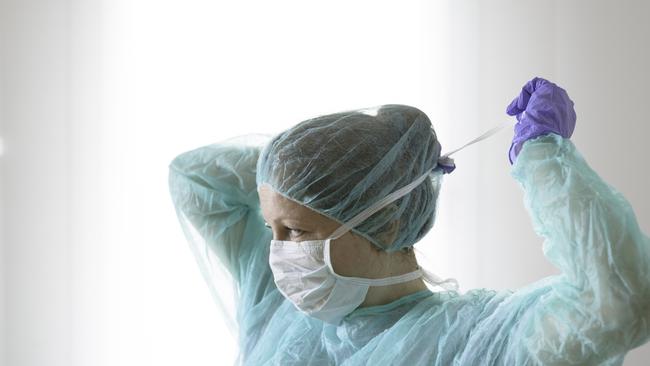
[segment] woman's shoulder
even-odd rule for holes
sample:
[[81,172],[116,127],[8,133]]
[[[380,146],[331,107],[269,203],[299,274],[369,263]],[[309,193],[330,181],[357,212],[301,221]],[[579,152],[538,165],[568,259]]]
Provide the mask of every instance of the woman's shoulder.
[[465,305],[476,305],[488,302],[501,301],[513,294],[513,291],[509,290],[497,290],[485,288],[474,288],[464,292],[454,291],[443,291],[434,293],[438,298],[440,302],[448,306]]

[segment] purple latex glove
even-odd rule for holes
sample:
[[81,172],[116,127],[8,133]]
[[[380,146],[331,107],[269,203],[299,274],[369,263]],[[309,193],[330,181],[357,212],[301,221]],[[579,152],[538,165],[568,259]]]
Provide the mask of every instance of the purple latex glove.
[[513,140],[509,152],[510,163],[513,164],[524,142],[533,138],[550,133],[555,133],[569,139],[575,129],[576,115],[573,106],[574,104],[564,89],[549,81],[538,77],[536,77],[526,83],[518,97],[514,99],[506,109],[506,113],[511,116],[515,115],[518,121],[515,125]]
[[440,157],[437,163],[437,167],[441,169],[443,172],[443,174],[449,174],[455,170],[456,166],[453,159],[452,159],[448,157]]

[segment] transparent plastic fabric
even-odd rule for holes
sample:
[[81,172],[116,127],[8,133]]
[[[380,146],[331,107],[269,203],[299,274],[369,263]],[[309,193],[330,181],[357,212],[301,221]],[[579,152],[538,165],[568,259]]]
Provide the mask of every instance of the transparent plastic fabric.
[[[238,310],[249,301],[254,301],[254,297],[248,298],[246,289],[253,284],[250,277],[266,267],[267,254],[258,250],[268,251],[267,245],[260,244],[265,239],[271,240],[268,230],[264,227],[259,208],[259,200],[255,187],[255,167],[261,148],[268,142],[270,135],[249,134],[190,150],[175,157],[169,165],[168,183],[171,197],[180,225],[212,296],[231,333],[237,337],[239,327]],[[266,276],[260,276],[260,281],[274,281]]]
[[[463,294],[454,291],[432,292],[427,290],[408,295],[388,304],[355,309],[337,326],[325,323],[300,312],[278,292],[268,265],[269,245],[272,236],[261,217],[255,182],[256,162],[261,147],[214,144],[183,153],[170,163],[169,185],[172,198],[186,233],[196,232],[187,236],[204,274],[217,273],[213,266],[225,267],[235,285],[235,304],[240,350],[239,363],[247,365],[608,365],[621,365],[627,351],[648,341],[650,330],[650,239],[641,232],[632,209],[624,197],[600,178],[587,164],[570,140],[552,134],[525,142],[511,173],[524,190],[526,208],[530,214],[535,231],[543,238],[544,255],[562,271],[560,275],[547,277],[515,291],[471,290]],[[214,278],[205,276],[218,299],[225,290],[213,283]],[[220,260],[205,260],[208,254]]]

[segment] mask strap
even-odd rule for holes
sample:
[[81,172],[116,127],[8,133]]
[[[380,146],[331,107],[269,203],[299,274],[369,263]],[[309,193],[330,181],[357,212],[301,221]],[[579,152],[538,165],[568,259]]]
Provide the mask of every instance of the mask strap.
[[443,288],[449,291],[458,291],[459,287],[458,281],[454,278],[448,278],[444,280],[438,276],[431,272],[423,268],[421,268],[423,275],[424,280],[433,286],[438,286]]
[[[337,228],[330,236],[332,240],[337,239],[344,234],[387,205],[407,194],[425,180],[428,176],[433,174],[439,166],[438,165],[431,171],[425,173],[409,184],[395,191],[381,199],[348,221]],[[445,165],[453,165],[455,168],[454,161],[449,156],[471,145],[488,138],[512,124],[511,120],[505,122],[489,130],[473,140],[458,148],[441,156],[438,160],[441,164],[443,161]]]
[[349,283],[353,283],[358,285],[377,286],[387,286],[411,281],[418,278],[427,276],[426,272],[422,267],[410,272],[400,275],[390,277],[375,279],[341,276],[335,272],[331,263],[330,252],[331,238],[325,241],[323,252],[324,254],[324,261],[334,276]]
[[444,173],[451,173],[455,168],[454,159],[450,158],[449,156],[471,145],[486,139],[490,137],[505,128],[510,126],[513,123],[510,121],[505,121],[505,122],[492,128],[476,138],[472,140],[460,147],[452,151],[445,154],[441,155],[437,162],[438,163],[435,169],[442,169]]
[[405,195],[416,187],[427,178],[430,173],[428,172],[409,184],[395,191],[381,199],[357,215],[347,222],[341,225],[330,237],[333,240],[338,238],[381,209],[385,206]]

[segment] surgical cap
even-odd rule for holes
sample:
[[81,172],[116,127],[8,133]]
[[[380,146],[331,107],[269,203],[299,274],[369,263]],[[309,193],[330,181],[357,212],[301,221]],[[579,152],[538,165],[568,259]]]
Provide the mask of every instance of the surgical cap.
[[[428,116],[418,109],[407,105],[391,104],[330,114],[306,120],[273,137],[262,150],[258,158],[256,178],[257,185],[267,184],[277,193],[342,224],[390,193],[410,183],[427,172],[431,172],[430,178],[425,180],[409,193],[369,217],[354,228],[352,232],[363,237],[379,248],[391,252],[412,246],[422,238],[433,226],[443,173],[441,169],[436,169],[441,147]],[[396,239],[388,243],[386,232],[396,220],[398,225]]]

